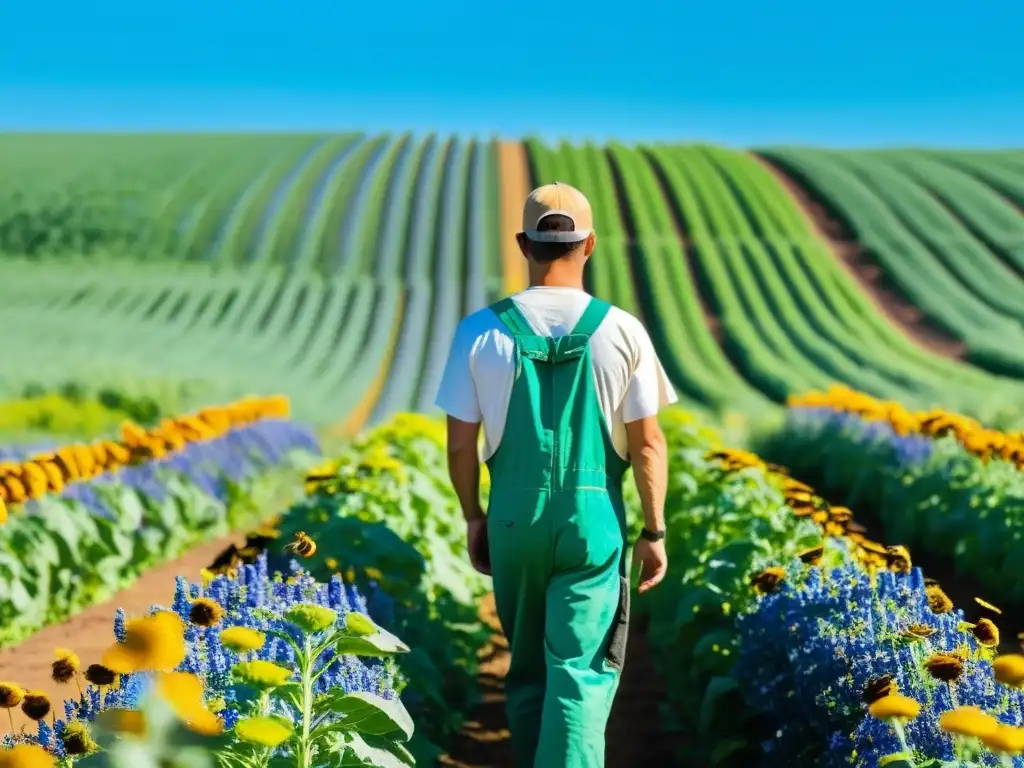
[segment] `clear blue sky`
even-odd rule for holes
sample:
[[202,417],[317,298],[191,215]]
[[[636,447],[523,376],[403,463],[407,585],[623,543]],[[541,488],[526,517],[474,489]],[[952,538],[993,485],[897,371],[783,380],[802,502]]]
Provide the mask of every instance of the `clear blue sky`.
[[1024,146],[1024,4],[1018,0],[861,0],[842,2],[819,0],[522,1],[324,0],[93,0],[89,2],[0,0],[0,129],[174,129],[405,129],[519,136],[708,140],[731,145],[802,143],[842,146],[871,145]]

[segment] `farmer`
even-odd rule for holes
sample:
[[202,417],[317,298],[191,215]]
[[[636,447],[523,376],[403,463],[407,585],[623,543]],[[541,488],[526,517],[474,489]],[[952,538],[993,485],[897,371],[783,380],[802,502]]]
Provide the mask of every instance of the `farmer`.
[[[557,182],[532,191],[525,204],[518,245],[529,267],[530,288],[463,319],[456,332],[436,403],[448,414],[448,460],[451,479],[467,522],[469,556],[477,571],[492,574],[498,616],[510,644],[511,662],[506,680],[507,710],[517,768],[598,768],[604,765],[605,729],[624,658],[629,599],[622,484],[631,463],[641,499],[646,526],[633,551],[641,569],[640,593],[662,581],[668,564],[663,540],[667,461],[665,441],[655,415],[676,398],[643,325],[635,317],[583,291],[583,270],[595,247],[591,208],[581,191]],[[492,482],[486,514],[480,503],[479,431]]]

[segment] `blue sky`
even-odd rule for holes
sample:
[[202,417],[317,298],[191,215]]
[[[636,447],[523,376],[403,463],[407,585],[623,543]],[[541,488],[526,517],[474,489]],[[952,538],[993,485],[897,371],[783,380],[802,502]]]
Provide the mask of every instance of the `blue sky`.
[[1024,63],[1019,52],[1024,31],[1024,2],[987,0],[973,4],[943,0],[860,0],[856,2],[722,0],[505,2],[267,0],[94,0],[89,3],[0,1],[0,128],[24,130],[340,129],[444,131],[468,134],[638,140],[705,140],[744,146],[795,143],[841,146],[878,145],[1024,146]]

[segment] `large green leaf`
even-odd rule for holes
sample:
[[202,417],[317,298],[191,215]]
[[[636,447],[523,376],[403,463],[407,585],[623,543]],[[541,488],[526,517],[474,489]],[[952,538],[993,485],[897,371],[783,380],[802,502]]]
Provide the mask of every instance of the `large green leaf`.
[[378,736],[396,734],[401,734],[401,741],[406,741],[411,737],[414,730],[414,722],[400,699],[387,699],[368,692],[355,692],[331,697],[321,705],[345,717],[338,725],[349,731],[356,731]]
[[356,733],[334,733],[325,741],[326,752],[333,758],[326,764],[332,768],[409,768],[416,765],[412,755],[402,745],[377,737]]
[[382,657],[405,653],[409,653],[409,647],[396,636],[386,630],[378,628],[373,634],[361,636],[342,635],[335,646],[336,651],[340,654],[348,654],[360,656]]

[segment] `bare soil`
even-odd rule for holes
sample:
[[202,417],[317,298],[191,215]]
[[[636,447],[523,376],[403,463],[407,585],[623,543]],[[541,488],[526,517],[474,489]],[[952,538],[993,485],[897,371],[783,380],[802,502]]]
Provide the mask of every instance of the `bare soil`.
[[[244,542],[244,534],[237,533],[224,536],[210,543],[193,548],[177,560],[149,570],[130,586],[109,600],[95,605],[61,623],[44,628],[15,647],[0,649],[0,681],[13,682],[25,688],[44,691],[53,703],[58,717],[63,717],[63,700],[77,699],[79,692],[74,682],[61,686],[53,682],[50,676],[55,648],[67,648],[78,654],[83,668],[99,661],[103,653],[115,640],[113,633],[113,620],[116,609],[121,607],[128,616],[146,614],[153,603],[169,608],[173,600],[176,576],[181,575],[193,580],[227,547]],[[17,710],[12,710],[16,729],[30,724],[29,732],[33,732],[35,726]],[[9,726],[6,716],[0,723],[0,734],[6,731]]]
[[519,250],[514,235],[521,230],[522,206],[532,188],[526,147],[521,142],[498,142],[500,205],[500,230],[501,260],[504,278],[503,287],[506,295],[525,289],[528,283],[526,263]]
[[[638,768],[642,766],[668,766],[681,764],[675,754],[680,739],[664,733],[658,708],[665,698],[665,690],[652,665],[644,627],[635,625],[631,630],[621,684],[607,729],[607,768]],[[503,681],[509,664],[508,646],[494,612],[493,597],[488,597],[481,609],[483,620],[496,631],[491,642],[482,652],[480,676],[483,698],[476,710],[471,714],[450,753],[441,760],[441,765],[451,768],[514,768],[504,708],[505,704]]]
[[837,261],[858,283],[880,311],[906,335],[921,346],[943,356],[964,360],[967,350],[965,344],[934,324],[915,306],[893,286],[876,260],[864,250],[856,240],[823,204],[776,166],[757,154],[751,155],[776,178],[779,183],[799,204],[811,228],[834,255]]

